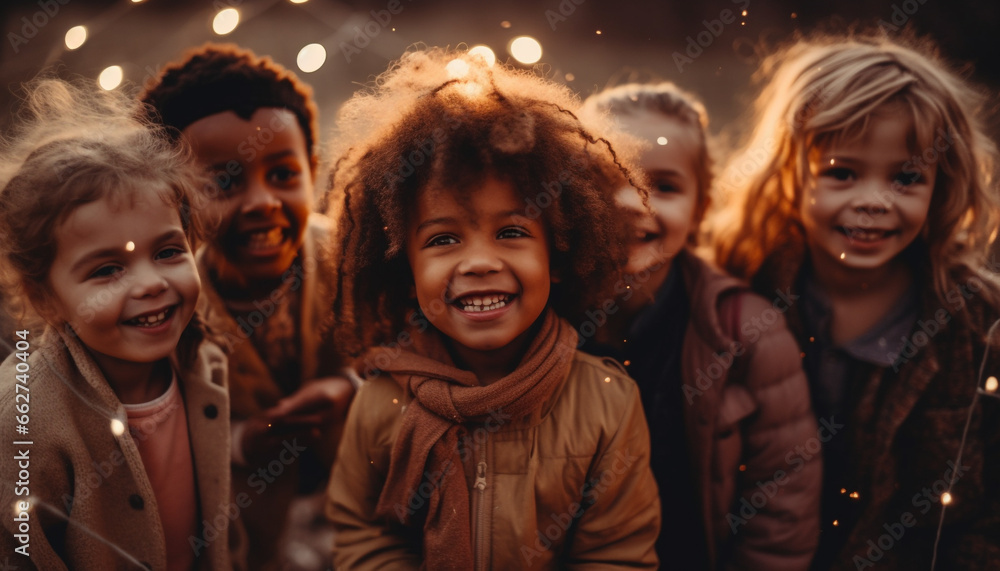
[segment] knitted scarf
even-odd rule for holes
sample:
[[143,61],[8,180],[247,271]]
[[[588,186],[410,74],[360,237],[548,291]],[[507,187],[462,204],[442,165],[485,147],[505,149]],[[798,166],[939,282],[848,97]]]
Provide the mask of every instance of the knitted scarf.
[[577,342],[576,331],[549,309],[538,332],[518,366],[512,373],[486,386],[481,386],[473,373],[455,368],[439,334],[431,332],[414,334],[413,352],[380,348],[373,351],[373,356],[386,352],[377,362],[389,362],[384,368],[412,397],[403,415],[400,428],[391,453],[389,471],[376,508],[377,516],[407,525],[413,522],[422,508],[426,508],[423,526],[424,568],[438,570],[465,570],[473,568],[473,553],[470,523],[470,499],[464,466],[459,450],[460,433],[463,423],[482,421],[491,413],[502,410],[504,417],[518,419],[537,411],[569,373]]

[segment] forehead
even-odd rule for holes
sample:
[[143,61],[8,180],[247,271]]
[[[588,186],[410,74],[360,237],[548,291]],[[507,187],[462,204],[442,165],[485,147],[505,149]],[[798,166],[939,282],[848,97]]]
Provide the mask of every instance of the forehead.
[[641,154],[642,167],[647,171],[657,169],[669,169],[693,172],[702,142],[696,127],[689,125],[676,118],[668,117],[653,111],[641,110],[618,118],[620,127],[628,133],[640,139],[644,145]]
[[203,117],[185,128],[182,132],[198,157],[204,162],[214,163],[220,160],[241,159],[249,160],[263,149],[272,150],[291,149],[305,158],[306,146],[305,137],[294,113],[286,109],[269,107],[257,109],[249,119],[243,119],[231,110]]
[[66,248],[78,250],[101,244],[139,242],[153,234],[161,232],[168,227],[175,227],[183,231],[180,215],[177,208],[167,203],[163,198],[166,188],[127,192],[103,197],[75,208],[56,230],[56,234],[60,252]]
[[882,149],[889,147],[896,149],[902,148],[912,154],[918,154],[931,143],[932,126],[919,124],[908,107],[900,104],[887,104],[845,126],[840,130],[818,135],[814,146],[824,151],[861,146],[866,146]]
[[[491,176],[462,190],[445,184],[430,185],[418,190],[414,212],[418,224],[424,220],[446,216],[456,218],[460,221],[478,221],[491,218],[511,216],[529,217],[527,212],[529,204],[521,195],[512,183]],[[541,224],[541,217],[534,217],[539,219]]]

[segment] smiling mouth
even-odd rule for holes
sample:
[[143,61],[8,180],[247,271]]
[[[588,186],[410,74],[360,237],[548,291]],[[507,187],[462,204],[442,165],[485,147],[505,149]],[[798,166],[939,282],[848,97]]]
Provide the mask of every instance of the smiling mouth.
[[490,295],[472,295],[459,298],[455,300],[454,305],[462,311],[471,312],[482,312],[500,309],[507,306],[517,296],[510,294],[494,294]]
[[266,250],[280,246],[284,241],[286,237],[283,227],[274,227],[270,229],[252,232],[245,234],[245,247],[252,252]]
[[127,325],[146,328],[151,328],[161,325],[171,317],[175,311],[177,306],[172,306],[156,313],[144,314],[123,322]]
[[855,227],[839,226],[835,229],[853,241],[868,242],[875,242],[899,233],[895,230],[869,229]]

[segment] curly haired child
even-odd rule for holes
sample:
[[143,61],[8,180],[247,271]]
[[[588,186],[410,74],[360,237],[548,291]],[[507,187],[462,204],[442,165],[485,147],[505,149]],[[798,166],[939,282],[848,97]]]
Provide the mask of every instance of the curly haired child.
[[837,429],[824,443],[823,533],[814,568],[855,569],[869,568],[916,569],[982,569],[1000,567],[1000,423],[996,399],[980,398],[980,363],[991,346],[994,350],[985,370],[997,371],[995,347],[985,334],[998,316],[1000,294],[985,258],[1000,219],[996,183],[997,151],[976,115],[978,94],[921,42],[859,36],[821,37],[796,43],[765,62],[763,71],[770,80],[759,99],[757,128],[743,154],[735,156],[721,185],[732,193],[732,209],[719,225],[718,260],[731,272],[751,280],[760,292],[787,291],[796,299],[788,315],[802,350],[816,415]]
[[648,463],[648,434],[635,384],[618,365],[576,352],[577,334],[564,318],[597,301],[612,284],[626,255],[612,190],[622,184],[623,171],[608,145],[589,136],[572,112],[579,104],[565,88],[462,52],[431,49],[408,52],[378,79],[374,90],[358,94],[342,109],[333,196],[340,197],[338,296],[339,337],[354,354],[369,350],[359,362],[367,377],[351,410],[329,489],[328,513],[336,525],[335,563],[342,568],[446,569],[503,568],[535,569],[597,565],[607,568],[656,568],[654,546],[659,524],[659,501]]
[[241,537],[227,515],[231,503],[226,359],[221,349],[208,339],[195,309],[201,288],[192,250],[200,233],[198,198],[204,183],[185,146],[175,146],[162,128],[136,120],[134,103],[112,94],[99,94],[49,78],[30,85],[16,138],[4,148],[0,196],[0,249],[8,295],[24,298],[46,325],[43,333],[34,327],[17,331],[17,350],[1,366],[0,412],[27,428],[15,435],[13,421],[3,426],[4,441],[16,443],[15,459],[2,462],[2,503],[16,514],[4,518],[0,550],[16,568],[61,569],[103,569],[145,567],[153,569],[231,569],[242,564],[230,556],[230,535]]
[[[254,499],[241,515],[251,540],[250,562],[264,567],[282,557],[276,553],[288,506],[297,490],[317,490],[328,475],[353,386],[341,376],[332,337],[320,332],[329,328],[333,262],[321,246],[330,228],[325,217],[312,212],[317,160],[317,112],[310,88],[277,63],[235,46],[211,44],[192,50],[162,71],[141,97],[154,108],[163,123],[178,130],[213,177],[210,209],[222,219],[220,228],[197,257],[205,289],[202,311],[208,324],[229,340],[231,371],[230,394],[233,425],[234,487]],[[277,475],[268,465],[279,459],[288,460]]]
[[[713,168],[708,146],[707,113],[700,102],[671,83],[619,85],[590,97],[584,103],[584,116],[609,113],[625,132],[643,140],[640,166],[650,181],[648,208],[634,188],[625,186],[616,197],[634,219],[625,276],[617,283],[613,302],[586,312],[576,319],[586,352],[618,358],[639,385],[652,442],[651,465],[662,495],[672,495],[671,510],[665,510],[657,551],[662,564],[679,569],[808,569],[818,540],[821,467],[817,455],[787,457],[786,452],[815,438],[817,428],[795,342],[771,302],[749,292],[748,287],[716,270],[692,252],[703,215],[708,207]],[[768,499],[750,518],[742,502],[759,503],[762,496]]]

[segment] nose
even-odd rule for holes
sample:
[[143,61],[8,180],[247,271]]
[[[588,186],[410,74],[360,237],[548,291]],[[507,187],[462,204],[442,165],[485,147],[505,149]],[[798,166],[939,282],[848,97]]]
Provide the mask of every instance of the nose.
[[138,265],[130,270],[126,277],[133,280],[130,286],[132,297],[137,298],[155,297],[168,289],[169,285],[163,274],[151,263]]
[[495,246],[489,241],[484,239],[482,240],[476,240],[467,247],[463,258],[456,268],[457,272],[462,275],[483,275],[494,272],[500,271],[503,267],[503,262],[497,254]]
[[241,208],[242,213],[259,212],[269,212],[281,207],[281,202],[274,193],[272,189],[263,181],[255,180],[249,182],[247,187],[246,196]]
[[872,182],[859,186],[852,200],[852,207],[858,214],[866,214],[870,216],[876,216],[888,213],[892,208],[896,198],[891,185]]

